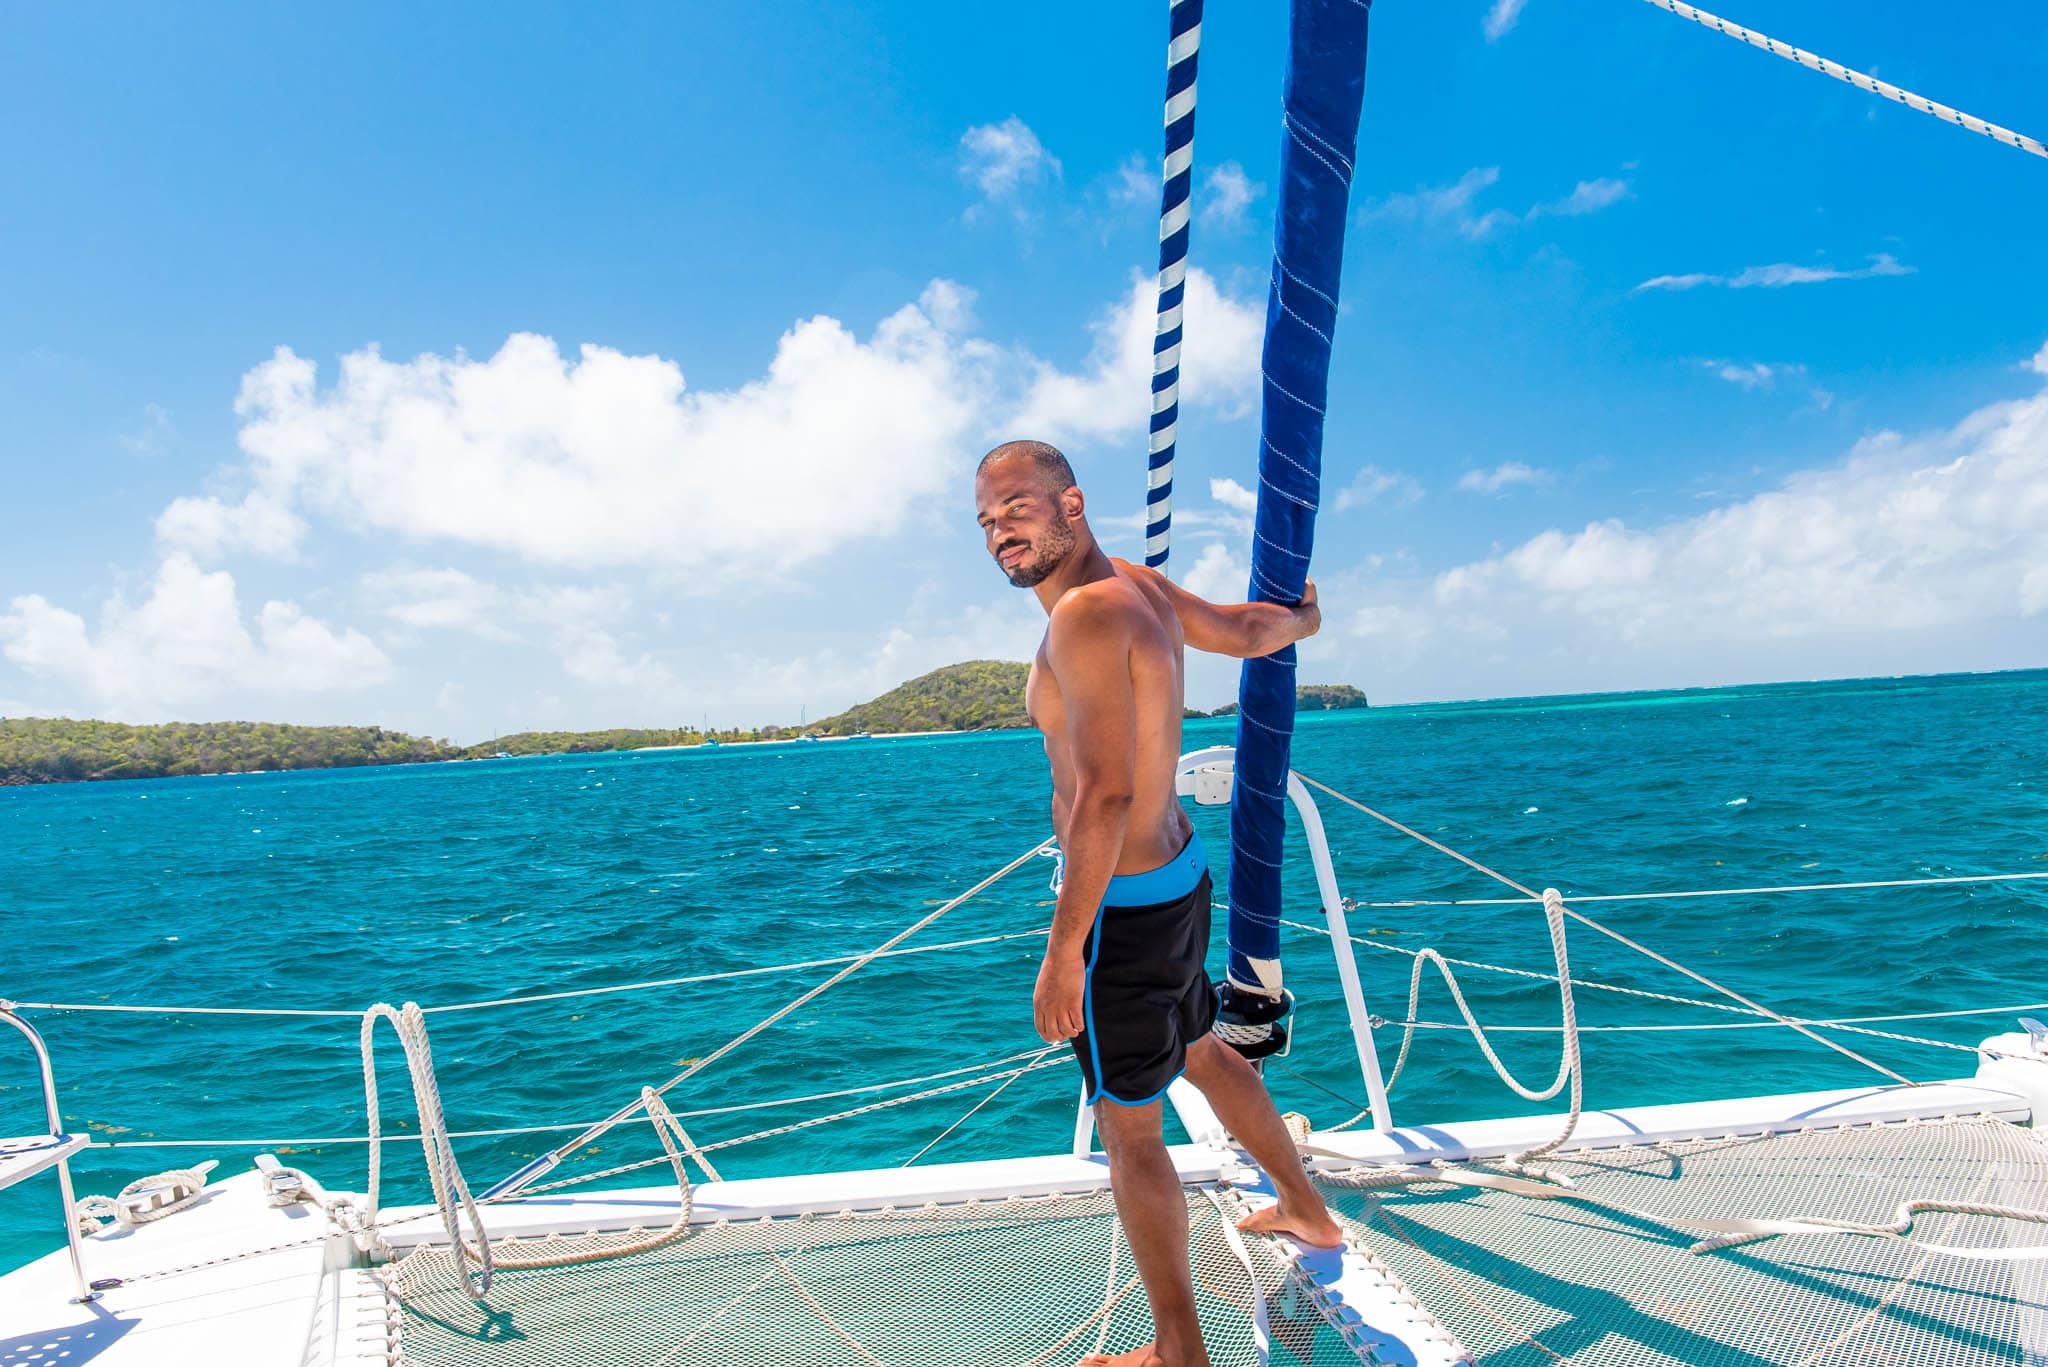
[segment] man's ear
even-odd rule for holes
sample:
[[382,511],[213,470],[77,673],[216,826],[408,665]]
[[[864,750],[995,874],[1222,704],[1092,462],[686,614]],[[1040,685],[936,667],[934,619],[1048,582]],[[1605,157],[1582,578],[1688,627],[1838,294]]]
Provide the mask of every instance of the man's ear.
[[1078,485],[1072,485],[1061,491],[1060,497],[1062,511],[1067,518],[1071,519],[1085,515],[1085,498]]

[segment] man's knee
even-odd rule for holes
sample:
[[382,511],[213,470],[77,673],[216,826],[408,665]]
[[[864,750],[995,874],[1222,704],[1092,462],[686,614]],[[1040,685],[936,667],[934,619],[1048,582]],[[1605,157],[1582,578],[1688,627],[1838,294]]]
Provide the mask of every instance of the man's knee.
[[1157,1101],[1138,1107],[1125,1107],[1106,1101],[1098,1101],[1095,1108],[1097,1129],[1103,1140],[1105,1151],[1113,1160],[1118,1154],[1148,1148],[1164,1148],[1161,1107]]
[[1229,1076],[1245,1067],[1242,1057],[1212,1033],[1208,1033],[1188,1046],[1184,1074],[1198,1089]]

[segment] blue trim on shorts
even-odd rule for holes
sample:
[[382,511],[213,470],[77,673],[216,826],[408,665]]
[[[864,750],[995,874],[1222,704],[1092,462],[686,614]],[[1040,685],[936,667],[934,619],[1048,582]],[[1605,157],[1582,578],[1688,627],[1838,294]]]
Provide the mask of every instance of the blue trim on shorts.
[[1096,1096],[1088,1100],[1087,1104],[1092,1105],[1104,1100],[1120,1107],[1129,1108],[1139,1108],[1157,1102],[1166,1095],[1173,1083],[1181,1078],[1186,1070],[1184,1066],[1170,1078],[1168,1083],[1151,1096],[1141,1100],[1129,1101],[1117,1097],[1098,1087]]
[[[1097,1096],[1102,1094],[1102,1069],[1092,1007],[1092,979],[1101,946],[1100,921],[1101,911],[1098,907],[1095,923],[1091,929],[1090,952],[1084,968],[1084,1029],[1087,1035],[1090,1059]],[[1085,1104],[1095,1104],[1092,1097]]]
[[1151,906],[1180,900],[1193,892],[1209,866],[1199,834],[1192,831],[1181,851],[1166,863],[1154,869],[1134,874],[1112,876],[1103,896],[1103,905],[1128,907]]

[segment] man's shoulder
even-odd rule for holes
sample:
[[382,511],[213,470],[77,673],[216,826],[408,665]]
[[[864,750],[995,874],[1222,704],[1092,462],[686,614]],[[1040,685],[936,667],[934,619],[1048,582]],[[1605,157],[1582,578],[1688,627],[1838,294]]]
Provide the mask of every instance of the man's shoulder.
[[1050,614],[1047,643],[1072,643],[1092,638],[1108,639],[1122,634],[1140,622],[1147,609],[1145,601],[1134,585],[1119,576],[1113,576],[1078,586],[1062,596]]

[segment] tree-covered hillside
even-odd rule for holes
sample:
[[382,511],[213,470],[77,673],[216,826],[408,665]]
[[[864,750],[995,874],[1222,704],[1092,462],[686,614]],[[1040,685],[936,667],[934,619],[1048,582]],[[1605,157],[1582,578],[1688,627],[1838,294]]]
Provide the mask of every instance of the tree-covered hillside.
[[[465,747],[376,727],[320,727],[251,722],[179,723],[151,726],[60,719],[0,718],[0,785],[346,767],[427,761],[605,751],[788,739],[801,735],[842,736],[864,733],[975,730],[1028,726],[1023,694],[1030,667],[1022,662],[982,660],[937,669],[837,715],[801,728],[774,726],[705,732],[692,728],[515,733]],[[1365,694],[1348,685],[1308,685],[1297,689],[1298,711],[1366,707]],[[1234,715],[1234,703],[1208,715]]]
[[[1367,696],[1354,686],[1343,684],[1329,685],[1302,685],[1297,688],[1296,711],[1339,710],[1363,708],[1368,706]],[[1236,715],[1237,706],[1234,702],[1212,711],[1207,715],[1219,717]]]
[[456,758],[462,753],[444,742],[374,727],[315,727],[253,722],[178,723],[150,726],[64,719],[0,718],[0,782],[11,784],[375,765]]
[[876,698],[811,726],[809,730],[828,735],[847,735],[863,732],[973,730],[1028,726],[1023,694],[1030,667],[1023,662],[982,660],[947,666],[905,683]]

